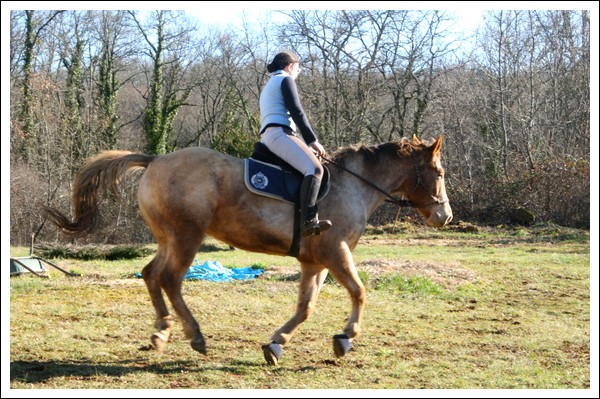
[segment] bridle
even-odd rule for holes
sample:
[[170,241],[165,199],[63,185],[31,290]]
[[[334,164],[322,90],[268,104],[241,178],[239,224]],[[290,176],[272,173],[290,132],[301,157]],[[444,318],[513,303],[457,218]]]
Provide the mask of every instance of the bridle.
[[417,157],[416,156],[414,150],[411,150],[411,154],[414,166],[416,178],[416,184],[413,191],[421,187],[433,200],[432,202],[425,204],[416,204],[410,200],[395,198],[389,193],[365,178],[334,161],[326,157],[321,156],[322,159],[351,174],[372,188],[378,191],[388,198],[384,201],[395,204],[400,207],[407,207],[420,208],[436,204],[440,204],[449,203],[448,199],[443,201],[436,198],[423,183],[422,176]]

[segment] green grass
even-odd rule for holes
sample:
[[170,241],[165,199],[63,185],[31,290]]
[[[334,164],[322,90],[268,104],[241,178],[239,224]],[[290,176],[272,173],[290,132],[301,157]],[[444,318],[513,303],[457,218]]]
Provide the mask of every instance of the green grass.
[[[141,388],[164,389],[265,389],[270,388],[327,389],[590,389],[590,249],[588,232],[541,225],[531,229],[515,229],[504,226],[470,232],[411,228],[407,226],[396,233],[384,228],[376,234],[368,230],[354,253],[360,277],[368,288],[362,331],[349,354],[339,360],[333,356],[331,337],[341,332],[351,307],[347,292],[332,280],[327,280],[311,318],[304,322],[284,352],[279,366],[266,366],[260,347],[292,315],[296,304],[299,268],[295,259],[232,250],[210,239],[197,255],[198,261],[218,260],[226,267],[264,266],[265,275],[255,280],[224,283],[185,281],[183,291],[185,300],[199,322],[208,344],[207,356],[192,351],[178,322],[164,354],[143,350],[152,334],[154,313],[143,280],[133,277],[153,256],[127,260],[101,260],[51,259],[63,268],[80,270],[82,277],[68,277],[53,269],[48,280],[26,275],[10,278],[10,386],[14,389],[122,389]],[[16,256],[22,249],[13,248],[11,255]]]

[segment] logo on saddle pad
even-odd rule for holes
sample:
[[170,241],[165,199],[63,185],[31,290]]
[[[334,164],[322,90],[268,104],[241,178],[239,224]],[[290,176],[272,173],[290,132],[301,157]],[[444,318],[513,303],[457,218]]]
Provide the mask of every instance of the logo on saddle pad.
[[[284,169],[280,166],[257,160],[251,157],[245,159],[244,174],[244,181],[247,188],[254,193],[294,204],[299,198],[300,187],[303,176],[299,173]],[[327,178],[323,179],[326,184],[322,184],[319,195],[319,199],[323,198],[328,192],[328,172],[326,168],[325,174]]]
[[250,180],[251,186],[259,190],[263,190],[268,186],[269,182],[268,177],[261,172],[259,172],[251,176]]

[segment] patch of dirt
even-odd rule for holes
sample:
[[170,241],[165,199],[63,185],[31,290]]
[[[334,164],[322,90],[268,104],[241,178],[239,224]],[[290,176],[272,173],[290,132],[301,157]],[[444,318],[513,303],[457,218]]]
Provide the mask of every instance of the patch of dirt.
[[116,287],[124,286],[127,287],[132,286],[136,286],[145,287],[145,284],[143,279],[139,278],[130,278],[128,279],[118,279],[105,282],[101,282],[100,284],[105,286]]
[[[458,262],[439,263],[435,262],[392,260],[368,260],[356,264],[357,270],[366,272],[371,280],[376,279],[386,274],[397,274],[405,276],[418,276],[426,278],[443,287],[451,290],[459,285],[479,280],[475,273],[460,266]],[[300,266],[295,266],[291,267],[273,265],[266,268],[261,278],[277,277],[278,280],[299,281]]]
[[372,278],[376,278],[384,274],[399,274],[409,276],[419,276],[427,278],[436,283],[448,289],[453,289],[457,286],[469,282],[474,282],[479,278],[471,271],[461,267],[459,263],[455,262],[444,263],[416,261],[388,260],[367,260],[357,264],[357,270],[366,272]]
[[128,287],[135,286],[146,287],[143,279],[134,277],[130,278],[122,278],[114,279],[104,276],[97,274],[92,273],[76,278],[70,280],[77,284],[97,285],[111,287]]
[[276,277],[281,280],[298,281],[299,279],[300,267],[299,265],[291,267],[287,266],[281,266],[273,265],[265,268],[263,274],[261,274],[260,278],[267,278]]
[[517,240],[511,241],[507,239],[491,239],[475,235],[463,238],[453,237],[446,238],[426,235],[421,236],[417,235],[409,237],[392,237],[374,235],[360,238],[359,245],[372,245],[409,246],[414,245],[434,247],[438,246],[453,247],[462,247],[466,246],[473,247],[487,247],[499,245],[513,245],[518,242]]
[[361,238],[359,245],[371,245],[369,244],[382,245],[405,246],[416,244],[418,245],[429,246],[455,246],[459,245],[456,239],[428,238],[378,238]]

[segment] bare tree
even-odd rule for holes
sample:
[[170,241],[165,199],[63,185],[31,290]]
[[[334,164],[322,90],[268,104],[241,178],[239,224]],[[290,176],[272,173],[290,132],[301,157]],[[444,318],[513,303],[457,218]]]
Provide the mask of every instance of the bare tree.
[[350,12],[346,13],[330,11],[293,11],[286,14],[290,21],[280,28],[279,36],[282,47],[295,51],[302,60],[304,73],[298,79],[299,90],[303,91],[303,102],[321,140],[330,146],[339,146],[349,142],[361,132],[356,129],[356,121],[364,115],[357,107],[354,90],[354,67],[350,48],[355,37],[360,18],[356,13]]
[[190,93],[189,102],[195,106],[183,111],[178,115],[180,131],[177,137],[177,144],[184,147],[193,145],[213,147],[222,138],[228,124],[235,124],[234,119],[242,116],[238,113],[239,109],[234,103],[236,91],[235,86],[239,65],[235,59],[231,35],[218,29],[214,29],[205,34],[202,41],[197,47],[200,63],[190,70],[190,79],[196,83],[195,89]]

